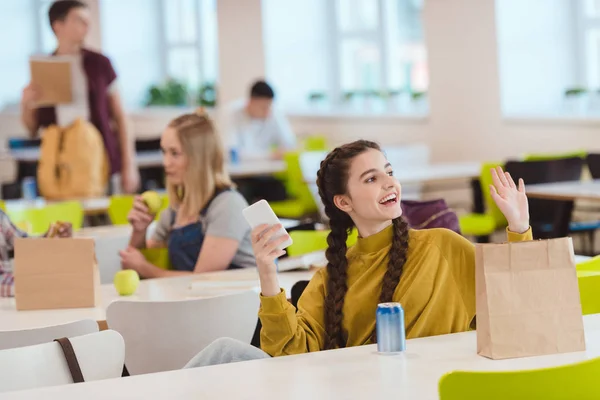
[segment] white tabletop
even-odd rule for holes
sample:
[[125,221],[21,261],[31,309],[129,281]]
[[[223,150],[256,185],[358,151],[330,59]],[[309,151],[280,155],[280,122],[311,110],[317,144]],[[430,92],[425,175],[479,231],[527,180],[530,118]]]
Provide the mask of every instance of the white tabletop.
[[[255,268],[251,268],[169,278],[142,280],[136,294],[126,297],[120,297],[112,284],[101,285],[101,304],[94,308],[22,311],[16,311],[15,298],[0,298],[0,330],[15,330],[28,329],[65,323],[83,319],[92,319],[98,321],[105,321],[105,311],[109,304],[116,300],[123,299],[143,301],[170,301],[215,296],[242,290],[255,289],[259,291],[258,273]],[[300,280],[310,280],[315,271],[304,270],[279,273],[280,285],[289,294],[293,285]]]
[[467,370],[496,371],[544,368],[568,364],[600,356],[600,315],[584,316],[587,351],[546,356],[495,361],[476,355],[476,332],[470,332],[417,339],[407,341],[407,350],[404,354],[392,356],[377,355],[374,345],[223,365],[153,374],[18,392],[6,393],[3,399],[10,400],[38,398],[68,400],[83,399],[90,400],[110,398],[115,399],[189,399],[194,398],[227,399],[256,399],[269,400],[292,399],[408,399],[431,400],[438,399],[438,383],[443,374],[456,370]]
[[[228,165],[228,171],[233,178],[237,178],[253,176],[272,175],[286,170],[286,162],[278,160],[262,160],[243,160],[238,163]],[[38,161],[40,152],[39,148],[27,148],[0,152],[0,159],[27,162],[33,162]],[[136,162],[139,167],[161,167],[163,164],[161,151],[145,151],[136,153]]]
[[578,199],[587,200],[600,200],[600,180],[592,180],[590,181],[579,181],[561,182],[545,184],[527,185],[526,189],[528,197],[537,198],[542,198],[558,200],[574,200]]

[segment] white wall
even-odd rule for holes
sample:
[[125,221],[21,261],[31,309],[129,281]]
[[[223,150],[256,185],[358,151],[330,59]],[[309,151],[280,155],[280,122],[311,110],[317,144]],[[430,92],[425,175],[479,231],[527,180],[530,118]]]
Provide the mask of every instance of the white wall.
[[563,95],[566,88],[572,87],[577,84],[575,60],[576,51],[574,47],[575,21],[573,9],[575,2],[568,0],[502,0],[496,2],[496,16],[503,108],[507,114],[542,113],[562,112],[564,106]]

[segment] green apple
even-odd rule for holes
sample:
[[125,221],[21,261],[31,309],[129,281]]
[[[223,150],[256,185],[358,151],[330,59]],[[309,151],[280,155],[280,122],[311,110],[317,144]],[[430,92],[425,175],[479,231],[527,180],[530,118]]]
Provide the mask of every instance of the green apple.
[[162,207],[162,199],[159,194],[153,191],[146,191],[141,195],[142,199],[145,203],[149,209],[150,213],[154,215],[158,213]]
[[140,280],[138,273],[134,270],[121,270],[116,273],[114,277],[114,285],[119,295],[124,296],[128,296],[134,294],[138,287]]

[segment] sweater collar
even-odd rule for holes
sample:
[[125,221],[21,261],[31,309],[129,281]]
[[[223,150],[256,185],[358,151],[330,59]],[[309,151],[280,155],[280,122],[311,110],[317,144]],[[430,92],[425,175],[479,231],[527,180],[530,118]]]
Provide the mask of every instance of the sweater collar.
[[356,250],[360,253],[371,253],[379,251],[386,247],[391,245],[393,237],[394,226],[391,224],[385,228],[381,231],[365,238],[359,237],[356,244]]

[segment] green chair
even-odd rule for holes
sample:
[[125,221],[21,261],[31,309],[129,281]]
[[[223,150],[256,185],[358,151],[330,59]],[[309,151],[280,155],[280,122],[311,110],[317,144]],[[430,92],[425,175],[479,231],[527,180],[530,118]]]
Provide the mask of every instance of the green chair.
[[600,256],[595,256],[597,257],[590,258],[584,261],[577,263],[576,266],[577,271],[596,271],[600,272]]
[[439,382],[438,389],[441,400],[473,400],[477,399],[496,400],[521,400],[542,399],[546,400],[571,399],[585,400],[598,399],[600,395],[600,389],[598,385],[598,378],[600,374],[600,357],[578,363],[543,369],[499,372],[482,372],[454,371],[443,376]]
[[561,159],[572,158],[577,157],[586,159],[587,155],[587,151],[581,150],[577,150],[579,151],[575,151],[563,153],[533,153],[527,154],[523,157],[523,161],[547,161]]
[[284,157],[287,167],[287,180],[285,181],[286,191],[291,198],[287,200],[271,202],[269,203],[276,215],[283,218],[299,219],[309,214],[317,212],[317,206],[312,196],[308,186],[304,181],[299,161],[299,152],[288,152]]
[[47,232],[51,224],[57,221],[67,222],[71,223],[74,231],[81,229],[83,225],[84,215],[84,211],[80,202],[76,201],[61,202],[51,203],[43,207],[35,208],[20,208],[8,210],[7,214],[13,223],[18,227],[31,235],[42,235]]
[[5,201],[0,200],[0,210],[4,211],[5,213],[6,211],[6,206],[4,202]]
[[507,222],[504,216],[492,199],[489,188],[492,183],[491,169],[504,165],[500,163],[483,163],[480,175],[480,185],[485,209],[485,213],[470,213],[459,217],[459,223],[462,234],[466,236],[485,237],[489,236],[498,229],[506,226]]
[[139,250],[143,254],[147,261],[161,269],[167,270],[171,269],[170,261],[169,257],[168,248],[147,248]]
[[[108,210],[108,214],[111,222],[114,225],[127,225],[128,223],[127,216],[132,207],[133,207],[134,197],[133,195],[115,195],[111,196]],[[162,199],[163,199],[161,211],[168,207],[168,197],[166,193],[161,195]],[[160,212],[156,215],[155,219],[158,220]]]
[[[328,246],[327,241],[327,237],[330,231],[329,230],[317,231],[305,231],[300,230],[296,231],[293,231],[289,233],[294,243],[286,249],[287,253],[291,257],[301,256],[313,252],[326,250]],[[346,242],[348,247],[353,246],[356,242],[358,237],[358,233],[357,229],[353,229]]]
[[583,315],[596,314],[600,313],[600,271],[586,270],[578,270],[577,273],[579,289]]
[[44,235],[48,230],[52,221],[49,219],[45,207],[36,208],[32,207],[33,208],[11,208],[7,210],[7,214],[13,224],[30,235]]
[[45,209],[46,217],[51,224],[58,221],[71,223],[73,231],[81,230],[84,220],[84,209],[79,201],[66,201],[62,202],[52,203],[46,206]]
[[303,147],[302,145],[304,151],[323,151],[328,149],[328,145],[326,137],[323,135],[313,135],[306,137],[303,141]]

